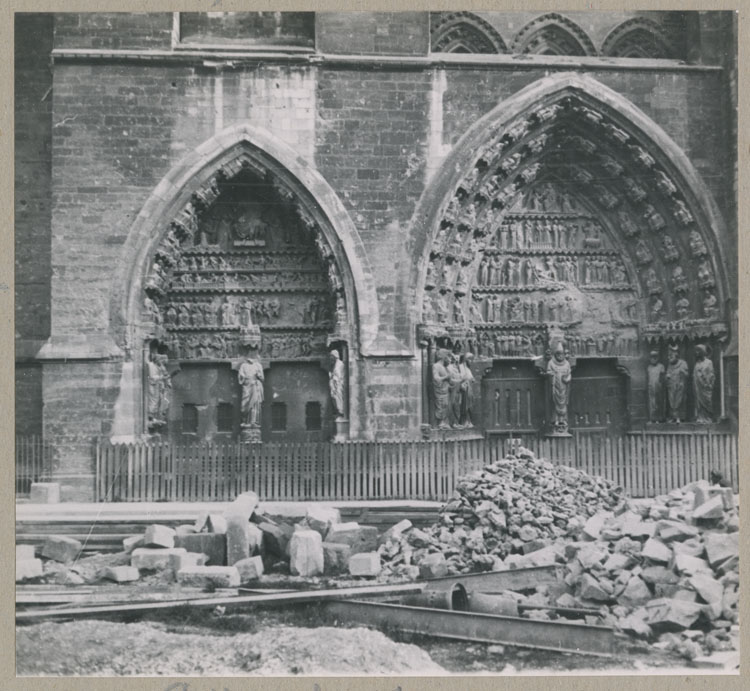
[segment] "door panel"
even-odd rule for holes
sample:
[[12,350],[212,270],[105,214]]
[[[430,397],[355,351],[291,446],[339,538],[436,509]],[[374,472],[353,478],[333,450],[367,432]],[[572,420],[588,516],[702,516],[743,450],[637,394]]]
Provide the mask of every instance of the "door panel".
[[536,431],[542,428],[544,415],[544,380],[533,365],[527,361],[497,361],[492,370],[482,381],[482,406],[485,429],[489,432],[507,432]]
[[598,429],[616,432],[623,431],[627,425],[626,385],[625,376],[616,370],[615,360],[592,360],[578,359],[573,374],[570,393],[569,424],[572,429]]

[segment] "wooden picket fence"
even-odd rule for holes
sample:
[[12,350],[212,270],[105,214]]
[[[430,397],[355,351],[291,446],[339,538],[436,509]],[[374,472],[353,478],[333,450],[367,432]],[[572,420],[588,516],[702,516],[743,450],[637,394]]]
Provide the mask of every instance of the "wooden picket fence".
[[[242,491],[253,490],[265,501],[418,499],[443,501],[450,496],[460,476],[505,456],[509,439],[494,437],[488,439],[334,443],[196,443],[192,444],[146,443],[112,444],[103,440],[96,445],[96,501],[229,501]],[[569,438],[546,438],[534,435],[520,437],[520,443],[540,457],[613,480],[634,497],[653,497],[703,477],[707,479],[711,470],[719,470],[738,492],[737,435],[721,432],[667,433],[635,432],[619,436],[579,431]]]
[[31,483],[51,480],[52,460],[52,446],[44,442],[42,438],[38,436],[23,437],[19,436],[15,439],[16,497],[29,497]]

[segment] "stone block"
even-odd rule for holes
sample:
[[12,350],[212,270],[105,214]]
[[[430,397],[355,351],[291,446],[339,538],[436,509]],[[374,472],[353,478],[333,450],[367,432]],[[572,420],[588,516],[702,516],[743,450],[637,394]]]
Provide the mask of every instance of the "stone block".
[[403,520],[387,529],[378,539],[378,546],[386,543],[390,538],[398,538],[406,531],[412,528],[412,524],[410,520],[404,518]]
[[63,563],[68,563],[72,561],[79,555],[83,545],[77,540],[73,538],[62,536],[48,536],[44,543],[41,552],[42,557]]
[[699,534],[698,529],[683,522],[668,520],[659,520],[657,524],[655,533],[662,542],[667,543],[674,541],[683,541],[696,536]]
[[[409,544],[415,547],[426,547],[432,544],[432,538],[425,532],[418,528],[411,529],[406,537]],[[458,518],[454,522],[458,524]]]
[[731,487],[712,486],[708,491],[709,499],[717,496],[721,497],[723,505],[724,511],[730,511],[734,509],[734,494]]
[[251,543],[252,536],[251,531],[251,525],[245,517],[239,514],[228,515],[227,522],[226,543],[227,565],[232,565],[241,560],[252,556]]
[[189,568],[195,566],[202,566],[206,565],[208,558],[206,554],[195,552],[186,552],[182,553],[174,553],[170,555],[169,568],[176,573],[177,572],[185,568]]
[[60,487],[59,483],[53,482],[32,482],[30,488],[29,502],[35,504],[55,504],[60,502]]
[[225,534],[227,530],[227,520],[222,514],[205,512],[199,515],[194,524],[195,532],[200,533],[204,532],[208,533]]
[[706,501],[695,508],[692,513],[693,520],[700,520],[719,519],[723,516],[724,510],[724,504],[721,496],[713,496]]
[[703,572],[699,572],[690,577],[689,582],[693,588],[704,601],[714,609],[714,616],[719,617],[722,610],[722,600],[724,593],[724,588],[721,583],[708,574]]
[[261,556],[254,556],[241,560],[234,565],[239,573],[241,585],[258,579],[264,572],[263,562]]
[[582,532],[584,537],[591,540],[595,540],[599,539],[600,533],[604,525],[613,515],[608,512],[599,512],[589,518],[584,525]]
[[590,569],[597,565],[601,564],[608,556],[607,551],[594,545],[587,545],[579,550],[577,554],[577,559],[585,569]]
[[194,534],[197,532],[194,525],[190,525],[184,524],[185,525],[180,525],[175,528],[175,537],[190,534]]
[[143,546],[143,535],[138,535],[136,536],[131,536],[123,539],[123,550],[128,553],[132,552],[135,548]]
[[16,559],[16,575],[15,580],[18,582],[27,579],[39,577],[43,575],[43,567],[41,559],[34,558],[28,559]]
[[303,530],[294,532],[289,544],[290,554],[290,570],[292,574],[307,577],[323,574],[324,562],[322,543],[322,539],[319,533],[313,530]]
[[36,550],[34,545],[27,545],[16,545],[16,561],[30,559],[34,559],[36,556]]
[[323,539],[326,536],[332,525],[340,523],[341,519],[339,510],[333,507],[314,505],[308,508],[305,517],[308,526],[320,534]]
[[354,576],[375,577],[380,573],[381,568],[380,555],[376,552],[361,552],[351,556],[348,567],[350,575]]
[[710,564],[715,567],[731,557],[738,557],[739,551],[738,533],[708,533],[704,535],[706,555]]
[[139,580],[140,575],[138,570],[136,567],[123,565],[124,566],[106,567],[99,573],[101,578],[113,581],[119,583],[131,582]]
[[598,580],[588,573],[584,573],[579,580],[578,585],[578,591],[577,596],[582,599],[598,601],[607,601],[611,599],[611,593],[607,592],[600,584]]
[[257,525],[263,534],[262,542],[263,550],[282,558],[287,556],[289,537],[286,531],[282,530],[281,526],[268,522],[264,522]]
[[695,557],[683,554],[676,554],[674,561],[674,567],[677,572],[681,574],[690,575],[700,572],[706,572],[710,573],[711,569],[709,565],[705,560]]
[[349,559],[351,555],[351,546],[340,543],[335,543],[323,542],[322,545],[324,556],[324,574],[329,575],[333,575],[343,573],[347,571]]
[[610,572],[619,572],[626,569],[633,564],[633,558],[626,554],[615,553],[610,555],[604,563],[604,568]]
[[256,525],[250,522],[248,537],[249,538],[248,547],[251,556],[259,554],[262,552],[263,542],[263,531]]
[[656,523],[643,521],[641,516],[634,512],[627,512],[623,517],[621,528],[623,534],[635,538],[650,537],[654,535],[656,527]]
[[195,533],[176,537],[175,542],[175,547],[184,548],[187,552],[200,553],[205,554],[207,558],[206,564],[211,565],[226,565],[226,537],[224,534],[206,533]]
[[698,619],[702,610],[702,605],[682,600],[670,598],[660,598],[652,601],[645,605],[648,614],[647,621],[653,628],[661,630],[675,631],[687,629]]
[[617,603],[632,607],[636,607],[646,603],[653,597],[651,592],[644,580],[638,576],[633,576],[628,581],[623,591],[617,598]]
[[[326,536],[326,542],[332,542],[350,545],[353,554],[361,552],[373,551],[377,549],[378,537],[378,530],[373,526],[361,526],[355,522],[333,525]],[[412,530],[409,537],[411,543],[411,535],[416,531]]]
[[230,588],[240,586],[240,575],[238,569],[233,566],[192,566],[180,570],[176,573],[176,577],[179,584],[184,586],[201,587],[213,586],[223,588]]
[[645,543],[641,552],[641,556],[655,562],[664,563],[668,563],[672,560],[673,554],[671,549],[661,541],[655,538],[650,538]]
[[143,547],[134,549],[131,555],[131,566],[140,569],[148,570],[169,569],[171,561],[171,555],[175,554],[186,553],[186,549],[178,547],[168,548],[148,548]]
[[430,553],[419,562],[420,578],[426,579],[435,578],[439,578],[448,574],[448,570],[445,556],[440,552]]
[[684,541],[685,542],[674,541],[670,545],[674,554],[683,554],[695,557],[699,557],[704,553],[705,547],[702,541],[698,537],[694,537]]
[[254,492],[250,491],[241,494],[230,504],[224,512],[224,517],[229,522],[230,517],[239,518],[244,518],[245,521],[249,521],[258,506],[258,495]]
[[153,524],[147,528],[143,537],[143,546],[147,548],[170,548],[174,547],[174,542],[176,533],[175,530],[167,526]]
[[538,539],[539,535],[539,530],[535,526],[529,525],[522,525],[519,531],[519,537],[522,541],[527,542],[534,541]]

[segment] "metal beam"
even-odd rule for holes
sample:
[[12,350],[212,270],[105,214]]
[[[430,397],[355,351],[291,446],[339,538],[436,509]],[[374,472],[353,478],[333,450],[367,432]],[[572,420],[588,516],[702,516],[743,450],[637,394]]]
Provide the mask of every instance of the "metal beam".
[[515,591],[533,589],[542,585],[551,585],[563,579],[563,567],[555,565],[498,571],[492,571],[469,574],[457,574],[452,576],[429,579],[424,581],[429,589],[433,589],[435,585],[446,583],[461,583],[467,591],[495,592],[505,590]]
[[335,600],[324,603],[324,612],[343,621],[395,628],[404,632],[455,639],[566,652],[604,656],[614,654],[614,630],[610,628],[569,622],[547,621],[492,615],[367,602],[358,600],[343,601]]

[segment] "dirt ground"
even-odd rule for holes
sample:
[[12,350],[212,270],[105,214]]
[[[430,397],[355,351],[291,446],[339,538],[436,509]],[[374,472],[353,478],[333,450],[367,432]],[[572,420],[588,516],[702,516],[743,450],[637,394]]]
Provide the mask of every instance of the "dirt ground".
[[97,620],[86,620],[57,623],[49,622],[16,627],[17,675],[154,676],[175,676],[374,675],[509,674],[548,671],[633,671],[658,668],[679,668],[689,674],[689,663],[644,645],[621,641],[617,656],[608,658],[541,651],[416,636],[392,635],[360,627],[329,627],[313,605],[241,614],[210,614],[181,611],[157,615],[132,623]]

